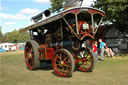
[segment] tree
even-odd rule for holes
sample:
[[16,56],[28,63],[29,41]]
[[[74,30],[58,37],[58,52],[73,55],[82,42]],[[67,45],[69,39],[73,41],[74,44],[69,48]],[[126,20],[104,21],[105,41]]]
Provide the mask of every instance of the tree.
[[0,28],[0,43],[1,43],[3,38],[3,34],[1,30],[1,25]]
[[[53,12],[61,12],[59,11],[64,10],[63,6],[65,2],[67,6],[67,2],[71,0],[50,0],[52,8],[49,9]],[[80,1],[83,2],[83,0],[73,0],[70,2],[69,3]]]
[[17,30],[14,30],[14,31],[7,33],[7,37],[6,41],[9,42],[14,43],[18,43],[18,38],[19,34]]
[[62,4],[64,0],[50,0],[52,8],[49,9],[53,11],[51,12],[59,12],[62,7]]
[[[126,27],[128,20],[128,12],[127,14],[128,10],[128,0],[97,0],[95,3],[94,7],[100,8],[101,9],[105,11],[106,12],[106,16],[104,20],[105,21],[109,21],[113,23],[113,24],[117,24],[115,25],[117,26],[119,30],[123,31],[127,28]],[[123,28],[125,29],[122,29]]]
[[14,31],[6,33],[5,35],[6,37],[6,42],[13,43],[19,43],[24,42],[29,39],[29,33],[27,32],[23,32],[23,33],[16,30],[14,30]]
[[21,32],[19,36],[18,37],[18,42],[26,42],[30,37],[28,32]]

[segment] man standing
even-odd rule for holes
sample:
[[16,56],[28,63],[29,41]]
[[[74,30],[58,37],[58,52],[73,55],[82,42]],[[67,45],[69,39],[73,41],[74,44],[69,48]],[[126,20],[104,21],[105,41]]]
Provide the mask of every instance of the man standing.
[[100,44],[100,48],[101,54],[100,52],[101,56],[101,60],[104,61],[104,53],[105,50],[104,46],[105,48],[105,43],[101,41],[103,40],[101,39],[99,39]]

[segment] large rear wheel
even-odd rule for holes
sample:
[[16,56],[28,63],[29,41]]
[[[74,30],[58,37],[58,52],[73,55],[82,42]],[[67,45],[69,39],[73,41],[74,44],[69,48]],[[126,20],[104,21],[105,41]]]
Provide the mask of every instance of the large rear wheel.
[[60,49],[58,50],[57,50],[53,57],[53,61],[52,62],[55,73],[59,76],[63,77],[67,77],[71,76],[72,72],[73,72],[75,67],[74,60],[72,55],[68,50],[64,49]]
[[41,68],[40,67],[39,53],[38,51],[39,45],[36,41],[32,40],[30,40],[26,42],[25,49],[25,59],[26,65],[29,70],[33,70]]

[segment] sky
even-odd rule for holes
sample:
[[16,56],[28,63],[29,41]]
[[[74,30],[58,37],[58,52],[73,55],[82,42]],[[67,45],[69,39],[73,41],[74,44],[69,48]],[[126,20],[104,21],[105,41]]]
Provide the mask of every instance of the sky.
[[[24,28],[31,25],[32,24],[31,17],[38,14],[39,13],[51,7],[50,1],[48,0],[0,0],[0,25],[2,28],[1,30],[3,34],[8,33],[6,32],[10,32],[16,29],[18,30],[22,28]],[[84,0],[82,6],[89,6],[96,0]]]

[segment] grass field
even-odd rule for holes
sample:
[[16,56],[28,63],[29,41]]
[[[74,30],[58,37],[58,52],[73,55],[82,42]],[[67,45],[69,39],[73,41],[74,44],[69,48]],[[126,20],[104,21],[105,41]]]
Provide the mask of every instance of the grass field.
[[42,65],[41,70],[31,71],[26,68],[23,51],[16,51],[14,52],[10,52],[0,53],[0,85],[128,85],[128,54],[122,55],[124,57],[116,57],[115,59],[109,58],[105,58],[105,61],[100,61],[97,63],[96,64],[94,69],[93,72],[84,72],[74,71],[71,78],[64,78],[58,77],[53,74],[53,70],[51,65]]

